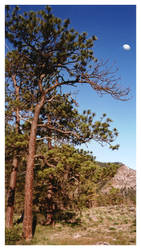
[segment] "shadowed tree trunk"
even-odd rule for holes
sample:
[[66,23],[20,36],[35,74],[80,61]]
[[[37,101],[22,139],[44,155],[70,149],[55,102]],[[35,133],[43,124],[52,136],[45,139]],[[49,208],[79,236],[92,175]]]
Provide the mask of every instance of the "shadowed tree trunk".
[[12,170],[10,178],[10,185],[8,193],[7,205],[6,216],[6,228],[10,228],[13,227],[13,218],[14,208],[15,192],[16,182],[16,178],[18,166],[18,160],[15,156],[13,159],[12,168]]
[[[48,139],[48,150],[51,150],[52,148],[52,144],[51,139]],[[51,132],[50,135],[51,137]]]
[[[53,197],[53,177],[51,174],[49,178],[49,183],[47,193],[47,203],[46,220],[45,224],[48,225],[52,224],[53,226],[54,224],[54,217],[53,219],[54,215],[53,217],[54,210]],[[51,138],[52,134],[50,130],[49,132],[48,145],[48,150],[51,150],[52,148],[52,142]],[[48,124],[51,125],[51,119],[49,115],[48,116]]]
[[[7,200],[6,220],[6,228],[12,228],[13,226],[13,219],[14,207],[15,195],[16,179],[18,167],[18,160],[16,156],[17,155],[14,155],[12,165],[12,171],[10,177],[10,182]],[[13,74],[12,78],[15,90],[16,97],[16,101],[20,100],[19,99],[19,86],[17,84],[16,80],[16,76],[14,75]],[[20,118],[19,115],[19,110],[17,107],[16,112],[16,133],[19,133]]]
[[56,209],[56,204],[54,202],[53,196],[55,187],[54,186],[54,176],[50,174],[49,179],[49,181],[47,191],[46,206],[47,204],[46,215],[46,220],[45,225],[53,225],[53,227],[55,223],[54,216]]

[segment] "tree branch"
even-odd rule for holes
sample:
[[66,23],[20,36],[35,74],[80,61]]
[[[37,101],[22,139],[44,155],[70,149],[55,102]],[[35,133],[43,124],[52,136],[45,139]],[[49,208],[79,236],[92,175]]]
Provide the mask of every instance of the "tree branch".
[[38,82],[39,89],[42,94],[43,90],[42,81],[45,76],[45,74],[42,74],[39,79]]
[[37,140],[36,141],[47,139],[53,139],[51,137],[47,136],[44,137],[35,139]]
[[51,126],[47,123],[45,124],[38,124],[39,127],[46,127],[51,130],[58,132],[67,136],[71,135],[74,136],[80,140],[83,140],[85,142],[84,138],[81,138],[83,137],[74,132],[69,130],[64,130],[57,128],[53,126]]
[[35,155],[34,158],[39,158],[44,159],[45,164],[49,167],[53,168],[57,167],[56,166],[48,162],[48,161],[45,157],[44,155],[38,154],[39,155]]
[[24,118],[19,114],[20,119],[24,121],[29,122],[31,125],[32,123],[33,122],[29,120],[25,118]]

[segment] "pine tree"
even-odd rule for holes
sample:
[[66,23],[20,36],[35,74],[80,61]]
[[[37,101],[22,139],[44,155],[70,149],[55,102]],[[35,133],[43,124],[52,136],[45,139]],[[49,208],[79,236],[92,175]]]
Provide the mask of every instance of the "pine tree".
[[24,236],[26,240],[30,240],[32,237],[32,198],[33,176],[34,160],[36,148],[36,142],[37,126],[41,110],[46,102],[50,102],[53,98],[53,91],[64,85],[88,84],[97,92],[101,94],[109,94],[117,99],[124,99],[127,95],[128,97],[129,89],[122,90],[117,84],[119,80],[106,68],[104,63],[99,63],[93,55],[93,43],[96,39],[95,35],[94,37],[87,39],[86,31],[80,34],[73,29],[69,27],[69,20],[67,19],[62,22],[62,20],[52,14],[51,8],[47,6],[44,10],[34,12],[32,11],[21,14],[18,13],[19,8],[15,7],[12,13],[9,10],[9,6],[7,6],[6,19],[6,37],[19,53],[22,60],[23,58],[23,67],[26,71],[20,76],[22,83],[23,97],[27,91],[27,99],[29,100],[30,110],[32,110],[31,128],[30,132],[28,152],[27,163],[25,186],[25,197],[24,220],[23,226]]
[[72,146],[63,143],[60,147],[56,146],[49,151],[46,148],[44,144],[42,144],[42,159],[36,161],[36,168],[35,181],[36,183],[34,193],[34,205],[42,214],[46,215],[46,210],[48,206],[47,201],[47,193],[49,182],[49,177],[51,174],[52,178],[53,189],[52,192],[52,202],[56,210],[51,212],[53,212],[54,221],[58,217],[57,214],[59,215],[59,219],[64,214],[70,213],[75,214],[76,211],[80,211],[84,208],[91,206],[92,202],[97,200],[98,192],[105,183],[116,173],[117,169],[120,165],[116,164],[105,164],[104,162],[102,168],[100,165],[90,153],[83,150],[76,149]]
[[[118,149],[119,145],[112,145],[112,143],[116,138],[118,134],[117,130],[114,128],[112,131],[110,124],[112,119],[106,118],[106,114],[103,114],[99,121],[95,121],[95,113],[91,113],[90,109],[89,111],[84,111],[82,115],[78,113],[77,109],[75,108],[74,104],[76,105],[75,101],[67,94],[62,96],[58,94],[51,103],[44,105],[44,107],[41,111],[40,117],[38,125],[37,136],[37,148],[35,158],[40,160],[44,162],[44,163],[48,168],[51,165],[44,155],[44,151],[40,142],[43,141],[43,145],[45,145],[45,141],[48,145],[48,151],[55,147],[57,145],[64,143],[68,143],[72,144],[77,145],[94,140],[102,144],[109,144],[110,148],[114,149]],[[54,178],[51,172],[48,178],[48,182],[46,189],[46,197],[49,196],[48,200],[49,201],[45,203],[50,203],[53,198],[53,190],[55,189],[54,184]],[[49,216],[47,213],[47,219],[46,224],[53,223],[53,215],[54,211],[53,210],[53,205],[51,211],[51,204],[50,209]],[[66,172],[64,175],[67,178]]]
[[[25,135],[21,134],[20,117],[20,112],[21,108],[20,101],[20,83],[18,77],[20,73],[19,71],[18,73],[19,65],[21,69],[21,61],[17,52],[15,51],[11,51],[13,52],[7,54],[5,66],[6,76],[6,152],[8,152],[8,158],[13,158],[12,163],[12,172],[11,170],[9,189],[7,197],[6,223],[6,228],[11,228],[13,225],[13,221],[14,203],[15,197],[16,179],[19,162],[19,157],[21,153],[21,150],[23,150],[23,145],[27,144],[26,143],[25,140]],[[13,91],[11,96],[11,87]]]

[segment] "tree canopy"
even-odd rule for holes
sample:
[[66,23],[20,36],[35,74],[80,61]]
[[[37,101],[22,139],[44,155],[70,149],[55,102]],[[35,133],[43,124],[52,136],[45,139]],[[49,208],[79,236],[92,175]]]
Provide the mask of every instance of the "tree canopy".
[[[69,28],[70,21],[67,19],[63,21],[59,18],[54,16],[49,6],[46,7],[45,10],[25,12],[23,14],[19,14],[19,7],[15,7],[12,13],[10,11],[7,5],[6,24],[6,37],[17,50],[20,55],[24,60],[26,62],[24,66],[25,79],[26,85],[29,81],[30,87],[35,92],[38,87],[42,94],[44,90],[47,93],[58,86],[65,85],[63,84],[72,85],[79,83],[89,83],[95,91],[101,94],[109,94],[118,99],[124,99],[127,95],[128,97],[129,89],[121,89],[117,84],[119,80],[116,76],[114,71],[110,73],[110,69],[105,67],[105,63],[101,62],[98,62],[94,55],[93,49],[94,41],[97,39],[95,35],[88,39],[86,31],[80,34],[72,28]],[[41,78],[43,82],[41,85]],[[22,80],[24,84],[24,79],[22,79]]]

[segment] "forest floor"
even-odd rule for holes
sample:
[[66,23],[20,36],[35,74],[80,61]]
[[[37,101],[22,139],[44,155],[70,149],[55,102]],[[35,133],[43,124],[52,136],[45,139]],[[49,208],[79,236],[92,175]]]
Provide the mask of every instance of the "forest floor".
[[[35,234],[33,239],[29,244],[23,240],[16,242],[16,245],[77,245],[136,245],[136,206],[115,205],[117,206],[94,207],[96,208],[86,209],[82,212],[81,221],[80,225],[74,225],[68,224],[56,223],[54,227],[50,226],[44,226],[37,223]],[[20,226],[22,229],[22,224]]]

